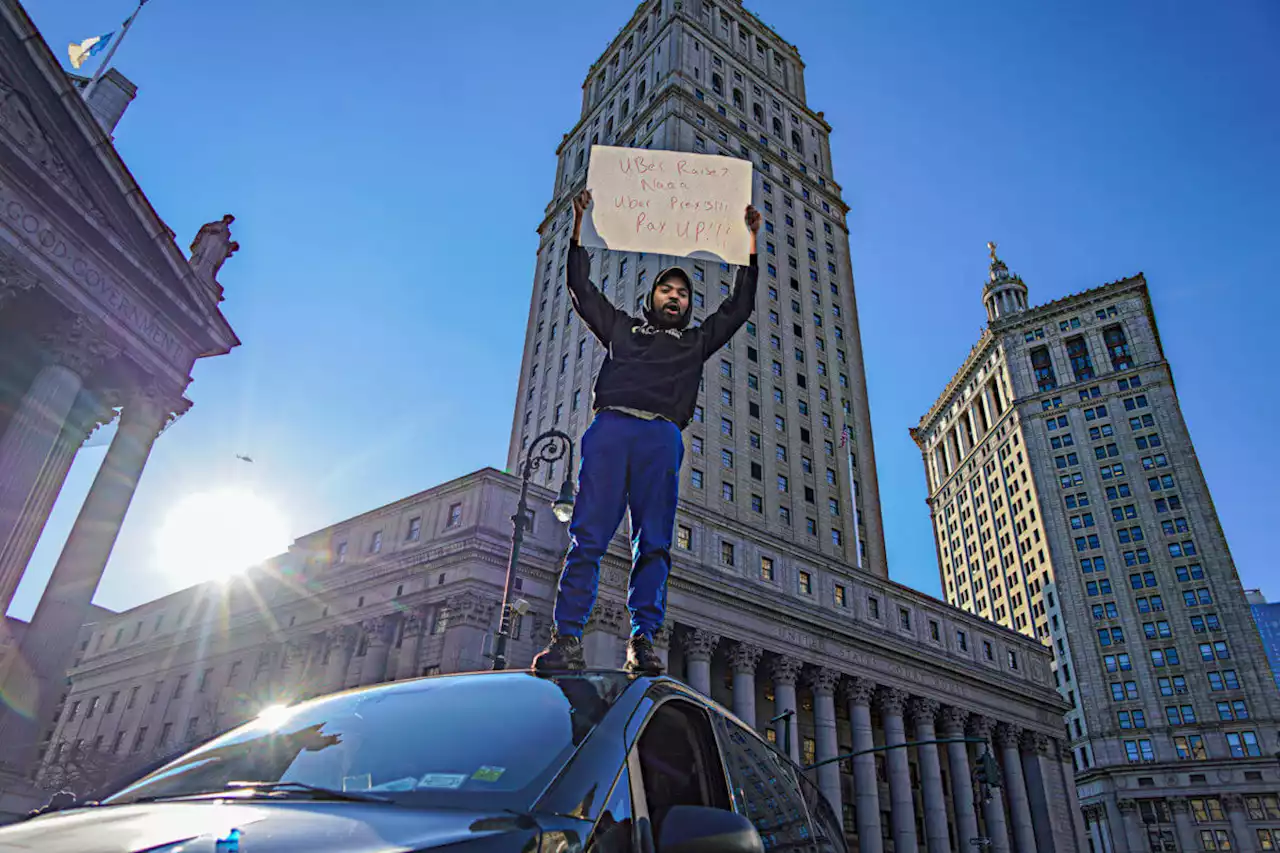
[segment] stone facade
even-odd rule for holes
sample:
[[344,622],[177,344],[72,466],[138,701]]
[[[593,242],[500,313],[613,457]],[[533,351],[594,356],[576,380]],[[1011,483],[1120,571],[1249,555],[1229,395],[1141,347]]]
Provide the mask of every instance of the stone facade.
[[[983,747],[953,743],[872,754],[810,772],[844,818],[849,838],[865,851],[922,849],[966,853],[971,838],[990,837],[995,850],[1034,853],[1083,849],[1085,832],[1073,803],[1069,760],[1059,722],[1064,705],[1052,688],[1048,652],[1026,638],[869,573],[812,568],[823,587],[847,583],[848,605],[778,594],[776,584],[741,566],[733,571],[685,552],[677,556],[667,625],[656,640],[673,674],[722,703],[807,764],[866,747],[968,734],[993,740],[1008,784],[986,805],[976,800],[971,767]],[[73,749],[114,758],[122,771],[146,765],[248,718],[266,706],[343,688],[401,678],[486,668],[498,618],[519,481],[506,474],[488,468],[298,539],[290,551],[236,582],[192,588],[85,626],[83,654],[71,675],[43,772],[55,775]],[[550,512],[552,492],[533,486],[534,523],[524,542],[513,595],[529,602],[509,649],[512,667],[525,667],[546,640],[567,533]],[[585,634],[589,665],[611,667],[621,664],[628,626],[625,599],[630,550],[619,538],[604,559],[600,600]],[[778,571],[796,569],[780,556]]]
[[1260,590],[1247,590],[1246,596],[1278,689],[1280,689],[1280,602],[1268,602]]
[[[553,194],[543,220],[507,467],[516,471],[532,438],[555,426],[579,440],[591,420],[592,384],[606,353],[572,312],[565,286],[564,266],[572,220],[570,198],[584,187],[591,144],[702,152],[749,159],[755,166],[754,202],[765,220],[759,235],[759,298],[753,319],[709,364],[694,423],[687,428],[679,514],[682,524],[704,532],[707,547],[785,541],[824,559],[888,576],[844,203],[833,175],[826,120],[805,103],[803,65],[796,50],[736,2],[642,2],[583,82],[582,116],[561,142]],[[620,309],[634,312],[660,269],[679,262],[694,282],[693,319],[702,320],[731,290],[734,275],[729,266],[635,253],[593,251],[592,279]],[[541,482],[557,483],[554,465]]]
[[[97,617],[91,601],[155,439],[191,403],[183,397],[196,359],[225,353],[239,343],[220,311],[221,289],[208,266],[191,265],[112,147],[110,133],[128,99],[118,97],[131,84],[115,71],[104,85],[87,102],[59,64],[16,0],[0,0],[0,373],[0,615],[6,612],[71,464],[86,438],[100,425],[119,418],[118,429],[29,626],[7,635],[0,689],[0,815],[29,808],[26,768],[37,759],[75,649],[78,628]],[[193,248],[224,260],[235,247],[227,234],[202,236]]]
[[1028,307],[1026,286],[996,257],[993,244],[991,275],[983,294],[990,324],[939,399],[912,432],[922,451],[945,594],[950,603],[1039,639],[1054,653],[1054,681],[1070,707],[1064,722],[1096,853],[1211,849],[1221,828],[1239,851],[1265,849],[1278,823],[1260,798],[1275,798],[1280,778],[1273,756],[1280,747],[1280,703],[1178,401],[1170,366],[1162,349],[1146,281],[1139,275],[1040,306]]

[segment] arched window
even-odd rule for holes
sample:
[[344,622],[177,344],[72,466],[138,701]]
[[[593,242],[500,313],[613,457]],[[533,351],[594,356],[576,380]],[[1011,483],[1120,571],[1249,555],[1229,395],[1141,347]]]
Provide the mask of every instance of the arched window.
[[742,91],[735,87],[732,93],[732,98],[734,107],[740,110],[744,109],[744,100]]
[[759,124],[764,124],[764,112],[760,104],[754,102],[752,112],[754,120]]
[[715,94],[723,96],[724,93],[723,88],[723,79],[719,73],[712,73],[712,89]]
[[791,144],[794,150],[798,153],[803,154],[802,141],[801,135],[796,131],[792,131],[791,136]]
[[599,136],[598,132],[593,134],[591,140],[591,144],[594,145],[598,144],[599,140]]
[[636,92],[637,102],[639,104],[645,96],[647,86],[647,82],[642,79],[638,84]]
[[780,137],[783,135],[782,124],[779,118],[775,117],[772,120],[772,128],[774,134]]

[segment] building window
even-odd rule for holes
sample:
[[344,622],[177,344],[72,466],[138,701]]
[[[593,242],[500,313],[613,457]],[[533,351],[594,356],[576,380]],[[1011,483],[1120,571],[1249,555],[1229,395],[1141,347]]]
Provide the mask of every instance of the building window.
[[677,546],[684,550],[691,550],[692,528],[685,525],[677,525]]
[[772,581],[775,579],[774,568],[774,560],[770,557],[760,556],[760,579],[766,581]]
[[1123,328],[1117,324],[1103,328],[1103,338],[1114,369],[1118,371],[1131,368],[1134,364]]
[[693,487],[699,489],[703,489],[703,472],[697,469],[691,469],[691,482]]
[[1262,753],[1256,733],[1252,731],[1243,731],[1239,732],[1225,732],[1226,739],[1232,758],[1261,757]]
[[730,483],[722,483],[722,500],[729,502],[734,502],[734,486]]
[[449,506],[446,528],[454,528],[459,526],[461,522],[462,507],[462,503],[455,503]]
[[1047,391],[1056,388],[1056,378],[1047,346],[1034,347],[1030,352],[1031,362],[1039,391]]
[[879,602],[877,597],[873,596],[868,596],[867,602],[868,604],[868,613],[871,618],[879,620],[880,616]]
[[798,575],[798,584],[800,593],[806,595],[812,594],[812,578],[810,572],[803,570],[799,570]]
[[721,541],[720,546],[720,556],[722,564],[731,567],[735,565],[735,547],[733,543]]
[[420,539],[421,527],[421,517],[415,517],[410,519],[406,537],[406,541],[417,541]]
[[837,584],[834,588],[834,605],[841,608],[847,607],[846,589],[845,586]]
[[910,611],[904,607],[899,607],[899,617],[900,627],[904,630],[911,630],[911,622]]

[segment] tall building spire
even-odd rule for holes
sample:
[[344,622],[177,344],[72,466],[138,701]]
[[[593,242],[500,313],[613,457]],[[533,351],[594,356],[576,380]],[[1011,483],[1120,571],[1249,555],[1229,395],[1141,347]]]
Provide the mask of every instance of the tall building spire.
[[1010,315],[1024,311],[1028,308],[1027,296],[1029,291],[1019,276],[1010,273],[1008,267],[996,254],[997,244],[991,240],[987,245],[991,259],[988,283],[984,286],[983,300],[987,310],[989,323]]

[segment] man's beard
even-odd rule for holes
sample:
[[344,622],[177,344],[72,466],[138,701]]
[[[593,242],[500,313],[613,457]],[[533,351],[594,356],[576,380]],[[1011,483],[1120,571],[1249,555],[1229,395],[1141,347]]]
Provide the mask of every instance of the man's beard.
[[677,328],[680,324],[684,312],[680,312],[677,303],[675,313],[669,312],[664,307],[659,309],[654,312],[656,325],[662,328]]

